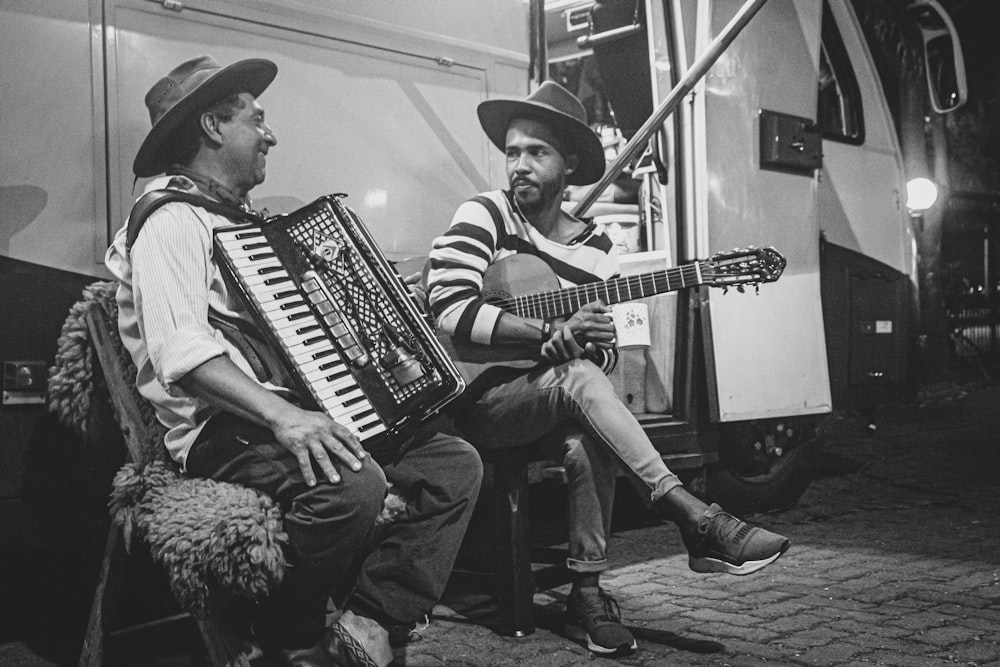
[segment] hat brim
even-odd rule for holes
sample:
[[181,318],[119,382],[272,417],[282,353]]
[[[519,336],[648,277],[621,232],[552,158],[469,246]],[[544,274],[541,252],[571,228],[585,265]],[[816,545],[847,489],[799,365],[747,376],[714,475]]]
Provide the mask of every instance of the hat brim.
[[604,150],[599,138],[591,128],[572,116],[544,105],[518,100],[497,99],[482,101],[476,109],[482,127],[490,141],[502,151],[506,151],[506,135],[511,121],[516,118],[534,118],[551,125],[558,134],[569,139],[578,158],[579,162],[576,170],[567,176],[567,185],[587,185],[595,182],[603,176],[606,166]]
[[150,130],[137,152],[133,165],[133,171],[137,177],[150,177],[164,172],[169,166],[161,158],[162,146],[185,119],[212,103],[232,93],[248,92],[256,98],[267,88],[276,76],[277,70],[275,63],[265,59],[247,59],[232,64],[221,69],[169,109]]

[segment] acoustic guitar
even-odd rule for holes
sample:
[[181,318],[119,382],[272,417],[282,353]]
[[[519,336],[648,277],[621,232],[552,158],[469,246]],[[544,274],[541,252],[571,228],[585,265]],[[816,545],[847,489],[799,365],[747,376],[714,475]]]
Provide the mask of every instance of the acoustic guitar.
[[[569,317],[586,304],[599,300],[609,305],[703,285],[726,289],[734,287],[742,292],[746,286],[777,281],[786,266],[786,259],[772,247],[750,248],[715,254],[710,259],[652,272],[615,278],[568,288],[561,288],[558,277],[544,261],[532,255],[521,254],[511,255],[489,266],[484,275],[482,296],[485,301],[506,311],[524,318],[544,319]],[[438,338],[468,383],[491,367],[530,368],[540,364],[540,345],[536,343],[485,345],[457,340],[450,335],[439,333]]]

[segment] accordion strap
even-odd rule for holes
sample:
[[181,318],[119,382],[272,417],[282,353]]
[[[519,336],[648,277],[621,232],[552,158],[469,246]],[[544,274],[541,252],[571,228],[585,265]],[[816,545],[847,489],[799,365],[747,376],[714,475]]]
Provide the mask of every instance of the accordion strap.
[[[166,204],[173,202],[183,202],[229,218],[237,222],[245,222],[254,220],[254,216],[236,208],[201,196],[170,189],[158,189],[144,194],[135,204],[129,217],[126,241],[126,248],[129,253],[150,214]],[[274,381],[281,372],[280,367],[259,333],[252,324],[237,318],[226,318],[216,313],[209,312],[209,323],[220,331],[241,353],[250,365],[259,382]]]
[[275,382],[287,388],[291,386],[280,362],[255,326],[248,321],[237,318],[226,317],[210,311],[208,317],[209,323],[223,334],[226,339],[239,350],[250,366],[259,382]]
[[173,202],[183,202],[229,218],[237,222],[244,222],[254,220],[254,216],[232,206],[197,195],[170,189],[151,190],[142,196],[135,204],[129,216],[126,240],[126,251],[130,252],[143,226],[150,215],[165,204]]

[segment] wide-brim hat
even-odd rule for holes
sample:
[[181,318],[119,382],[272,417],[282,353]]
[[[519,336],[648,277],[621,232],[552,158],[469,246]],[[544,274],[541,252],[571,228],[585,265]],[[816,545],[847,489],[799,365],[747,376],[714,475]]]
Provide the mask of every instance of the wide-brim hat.
[[568,175],[566,182],[571,185],[586,185],[599,180],[604,173],[606,165],[603,147],[599,138],[586,122],[586,112],[584,106],[572,93],[553,81],[546,81],[524,99],[498,99],[482,101],[476,109],[481,125],[491,142],[503,151],[506,151],[506,135],[511,121],[517,118],[537,119],[551,126],[558,136],[568,143],[564,148],[565,152],[578,155],[579,163],[575,172]]
[[164,172],[168,167],[161,155],[164,144],[169,141],[171,135],[191,114],[199,112],[211,104],[233,93],[248,92],[257,98],[270,84],[278,71],[275,63],[265,59],[245,59],[222,68],[211,55],[201,55],[180,64],[154,85],[145,96],[145,103],[150,114],[152,127],[139,149],[134,161],[133,170],[137,177],[149,177]]

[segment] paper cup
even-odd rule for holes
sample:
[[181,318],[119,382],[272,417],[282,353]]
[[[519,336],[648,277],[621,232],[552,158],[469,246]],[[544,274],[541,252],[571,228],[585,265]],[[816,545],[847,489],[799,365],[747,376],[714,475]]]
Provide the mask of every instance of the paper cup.
[[617,343],[617,348],[642,347],[650,347],[650,333],[648,309],[647,304],[631,302],[612,305],[612,315],[615,326]]

